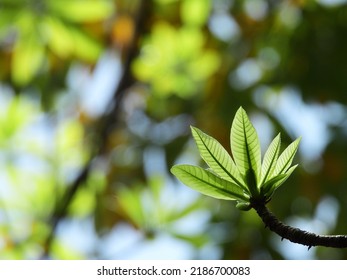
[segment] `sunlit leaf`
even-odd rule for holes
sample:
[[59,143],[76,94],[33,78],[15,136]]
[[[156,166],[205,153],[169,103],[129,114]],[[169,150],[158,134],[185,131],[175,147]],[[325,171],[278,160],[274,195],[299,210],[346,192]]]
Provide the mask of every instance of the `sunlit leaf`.
[[153,198],[157,203],[158,201],[159,203],[162,190],[164,183],[164,181],[162,177],[160,176],[151,176],[148,183],[149,184],[149,188],[151,191],[151,195],[152,193]]
[[0,112],[0,139],[7,140],[13,136],[17,133],[34,118],[35,114],[36,114],[34,105],[29,99],[22,96],[15,96],[10,99],[7,105],[2,108],[2,112]]
[[167,222],[174,222],[187,216],[188,215],[193,213],[201,209],[203,205],[203,201],[199,199],[198,199],[193,202],[189,204],[181,209],[179,208],[175,208],[174,211],[170,211],[165,220]]
[[136,188],[135,191],[131,189],[122,188],[122,189],[118,191],[117,197],[117,201],[118,205],[119,206],[122,213],[125,214],[136,227],[140,227],[144,225],[145,221],[145,218],[141,201],[140,193]]
[[188,242],[194,246],[199,248],[205,245],[209,242],[209,237],[207,234],[201,233],[203,234],[186,235],[174,232],[171,232],[171,234],[175,237],[184,241]]
[[286,171],[285,176],[285,177],[280,180],[273,185],[273,192],[285,182],[296,168],[299,165],[295,165],[293,166]]
[[69,29],[63,22],[58,19],[54,17],[47,17],[42,21],[42,27],[45,34],[47,38],[47,44],[55,53],[61,57],[65,58],[72,54],[74,51],[75,46],[74,42],[73,33]]
[[224,199],[238,199],[237,208],[241,210],[247,211],[252,208],[252,201],[261,201],[268,202],[276,189],[287,179],[297,166],[290,167],[294,156],[297,150],[300,138],[293,142],[278,159],[280,147],[280,133],[276,136],[265,153],[263,162],[261,166],[260,146],[258,136],[244,109],[240,107],[236,114],[232,124],[230,137],[232,152],[234,156],[234,161],[220,143],[197,128],[191,127],[192,133],[195,140],[201,156],[210,168],[205,170],[199,167],[188,165],[180,165],[172,167],[171,172],[181,181],[188,186],[204,194],[215,198]]
[[113,0],[61,0],[57,1],[53,0],[47,2],[51,11],[66,19],[70,21],[77,22],[95,21],[105,19],[113,13],[114,9]]
[[191,127],[192,133],[198,147],[201,156],[214,172],[223,179],[230,181],[242,187],[247,190],[243,183],[240,175],[238,171],[236,166],[231,157],[221,144],[218,141],[204,133],[200,130],[194,127]]
[[269,146],[264,156],[262,167],[260,185],[264,182],[271,178],[273,172],[276,166],[277,161],[279,153],[281,140],[280,138],[280,134],[278,134],[273,140]]
[[15,82],[20,85],[24,85],[28,83],[35,76],[42,66],[44,59],[44,49],[42,43],[36,34],[25,34],[17,41],[13,51],[12,64],[11,70],[12,72],[12,77]]
[[275,185],[276,184],[280,182],[285,178],[288,176],[285,174],[280,174],[273,177],[264,183],[261,187],[261,194],[262,194],[268,197],[271,197],[272,191]]
[[93,209],[94,209],[96,200],[95,199],[95,195],[89,190],[84,188],[80,190],[79,191],[75,198],[72,202],[69,207],[69,213],[74,216],[79,217],[84,217],[92,213]]
[[67,244],[63,244],[65,243],[61,240],[55,239],[52,245],[51,253],[55,259],[70,260],[79,260],[83,259],[83,254],[70,246]]
[[244,109],[241,106],[236,113],[235,117],[232,124],[230,142],[231,140],[231,147],[233,156],[236,164],[240,172],[244,175],[251,169],[254,171],[257,182],[259,177],[261,164],[261,156],[260,145],[257,133],[251,122],[250,122],[246,113]]
[[229,181],[223,179],[208,171],[196,166],[188,165],[177,165],[171,168],[171,172],[182,182],[193,189],[205,195],[220,199],[231,200],[239,199],[244,200],[249,199],[245,195],[241,187],[238,186]]
[[276,167],[274,171],[274,175],[281,174],[286,172],[290,166],[297,151],[301,138],[298,138],[287,147],[282,153],[279,157],[277,161]]
[[198,80],[203,79],[210,76],[212,74],[220,67],[221,62],[220,58],[216,52],[208,50],[207,50],[199,55],[199,60],[195,60],[191,62],[188,66],[189,68],[189,72],[194,78]]
[[158,22],[153,28],[150,36],[145,40],[141,49],[140,56],[134,62],[132,66],[136,77],[140,80],[150,84],[154,94],[162,96],[168,96],[174,94],[178,95],[183,98],[189,98],[198,92],[197,85],[204,83],[218,68],[220,61],[218,53],[213,50],[205,49],[204,43],[206,39],[201,29],[184,26],[180,28],[176,28],[164,22]]
[[209,0],[184,0],[181,7],[181,16],[183,21],[187,24],[199,26],[204,24],[207,21],[209,14],[211,6],[211,1]]
[[94,61],[100,56],[102,50],[102,46],[100,42],[95,40],[91,37],[81,30],[76,28],[75,29],[71,28],[70,31],[72,35],[73,33],[74,45],[74,52],[76,56],[82,59],[93,62]]

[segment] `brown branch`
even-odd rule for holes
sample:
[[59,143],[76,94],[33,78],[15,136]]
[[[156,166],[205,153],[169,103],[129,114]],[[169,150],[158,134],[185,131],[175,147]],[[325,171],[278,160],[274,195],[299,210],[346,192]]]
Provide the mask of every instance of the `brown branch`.
[[253,202],[252,206],[260,217],[264,223],[269,229],[277,234],[283,238],[281,239],[287,239],[292,242],[307,246],[310,248],[314,246],[321,246],[337,248],[347,248],[347,235],[319,235],[302,230],[298,228],[292,227],[285,224],[278,220],[278,218],[267,208],[263,202]]
[[48,257],[58,224],[67,216],[68,208],[80,187],[88,180],[93,163],[95,159],[102,155],[106,146],[108,137],[111,132],[113,127],[117,125],[119,121],[119,115],[121,110],[122,102],[125,92],[133,85],[134,81],[131,71],[131,63],[137,56],[139,51],[138,42],[144,29],[146,20],[150,13],[151,5],[151,1],[140,0],[140,4],[138,9],[138,13],[136,17],[134,34],[128,50],[125,55],[125,59],[123,67],[123,72],[118,85],[113,95],[112,101],[110,102],[108,107],[105,111],[104,115],[100,118],[100,122],[96,128],[97,132],[95,148],[93,154],[89,160],[81,170],[73,182],[68,186],[64,195],[61,200],[57,204],[50,219],[51,231],[45,242],[42,257],[44,259]]

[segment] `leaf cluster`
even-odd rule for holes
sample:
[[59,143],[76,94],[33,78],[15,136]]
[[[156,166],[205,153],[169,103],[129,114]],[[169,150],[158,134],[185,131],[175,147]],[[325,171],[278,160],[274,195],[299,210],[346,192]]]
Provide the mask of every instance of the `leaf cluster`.
[[279,134],[275,137],[269,146],[261,163],[261,153],[260,144],[257,132],[248,117],[244,109],[240,107],[236,114],[231,127],[230,141],[233,158],[217,140],[206,134],[197,128],[191,127],[192,133],[202,158],[210,168],[204,169],[200,167],[185,164],[173,166],[170,171],[181,181],[188,186],[204,194],[218,199],[235,200],[238,202],[236,206],[241,210],[250,210],[253,203],[260,201],[264,203],[269,202],[275,192],[288,178],[298,165],[291,166],[294,156],[297,151],[300,140],[300,137],[293,142],[280,154],[280,149],[281,139]]

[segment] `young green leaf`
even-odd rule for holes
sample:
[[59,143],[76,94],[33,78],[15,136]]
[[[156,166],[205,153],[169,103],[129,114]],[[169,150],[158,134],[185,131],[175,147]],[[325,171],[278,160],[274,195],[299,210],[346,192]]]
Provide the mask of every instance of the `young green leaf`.
[[289,177],[296,168],[299,165],[297,164],[293,166],[288,169],[285,174],[286,176],[282,179],[277,182],[273,185],[273,192],[281,186]]
[[262,188],[262,194],[266,196],[267,198],[271,198],[276,190],[288,179],[291,174],[296,168],[299,165],[296,165],[289,168],[287,172],[283,174],[280,174],[274,177],[267,182]]
[[272,177],[272,174],[276,166],[277,161],[279,153],[281,140],[280,138],[280,134],[278,134],[273,140],[269,146],[264,156],[262,167],[261,175],[260,186],[267,181]]
[[246,211],[250,210],[252,207],[250,202],[238,202],[236,205],[236,206],[239,210]]
[[191,126],[192,134],[195,140],[201,156],[204,160],[207,163],[214,173],[221,177],[222,179],[230,181],[242,187],[246,191],[248,191],[246,187],[245,187],[238,170],[234,162],[231,157],[221,144],[218,141],[204,133],[197,128]]
[[280,156],[277,161],[276,167],[273,174],[275,175],[282,174],[286,172],[290,166],[297,151],[299,143],[301,139],[302,138],[298,138],[287,147]]
[[287,177],[287,174],[280,174],[273,177],[262,185],[261,188],[261,195],[268,196],[266,197],[271,197],[270,193],[271,194],[273,189],[275,185],[276,184],[280,182]]
[[236,113],[235,117],[232,124],[230,141],[231,139],[231,147],[235,162],[240,172],[245,176],[248,170],[253,169],[257,182],[259,181],[259,177],[261,164],[261,156],[260,145],[257,133],[251,122],[250,122],[246,113],[244,109],[241,106]]
[[241,187],[229,181],[225,180],[206,170],[202,168],[196,166],[188,165],[176,165],[171,168],[171,172],[182,182],[193,189],[205,195],[213,197],[218,199],[233,200],[239,200],[246,201],[249,199],[244,193]]

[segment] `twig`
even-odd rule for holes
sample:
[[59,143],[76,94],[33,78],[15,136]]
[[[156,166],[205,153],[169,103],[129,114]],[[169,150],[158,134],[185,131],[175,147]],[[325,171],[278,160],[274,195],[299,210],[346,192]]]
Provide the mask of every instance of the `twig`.
[[266,227],[277,234],[283,238],[281,239],[287,239],[294,243],[296,243],[307,246],[309,250],[312,246],[321,246],[337,248],[347,248],[347,235],[319,235],[302,230],[298,228],[292,227],[285,224],[278,220],[278,218],[267,208],[263,202],[252,203],[252,206],[260,217],[264,223]]

